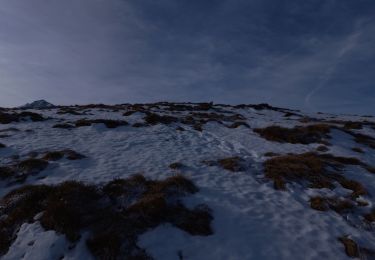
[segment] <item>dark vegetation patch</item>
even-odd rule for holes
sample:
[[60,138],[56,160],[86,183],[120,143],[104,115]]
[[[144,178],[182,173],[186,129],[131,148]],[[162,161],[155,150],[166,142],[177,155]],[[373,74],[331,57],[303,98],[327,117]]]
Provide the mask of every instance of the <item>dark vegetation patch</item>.
[[375,209],[374,209],[369,213],[365,214],[364,217],[368,222],[375,222]]
[[160,124],[164,124],[168,125],[169,124],[178,122],[178,118],[171,116],[163,115],[159,115],[155,113],[148,113],[144,118],[144,119],[147,124],[153,125]]
[[287,109],[276,107],[274,107],[266,103],[263,103],[259,104],[242,104],[234,106],[234,108],[243,109],[247,109],[249,108],[257,110],[268,110],[282,112],[286,113],[287,112],[293,112],[294,110]]
[[350,257],[356,258],[359,257],[359,248],[356,242],[353,240],[345,236],[338,238],[338,240],[344,245],[346,254]]
[[246,169],[245,165],[245,161],[243,158],[237,156],[233,157],[223,158],[216,161],[212,160],[204,160],[201,162],[209,166],[218,166],[229,171],[236,172],[243,171]]
[[139,111],[133,110],[129,110],[131,111],[128,111],[124,113],[123,112],[123,116],[130,116],[135,113]]
[[5,148],[7,146],[4,144],[0,143],[0,148]]
[[27,159],[20,162],[16,165],[17,171],[26,176],[32,174],[36,174],[42,171],[47,168],[48,164],[48,162],[44,160],[39,159],[35,159],[31,158],[33,159]]
[[310,200],[310,205],[313,209],[321,211],[326,211],[329,209],[333,210],[338,213],[341,214],[347,213],[354,209],[355,205],[352,201],[348,199],[334,198],[335,197],[329,198],[321,197],[317,196],[319,197],[312,197]]
[[247,128],[250,128],[249,124],[245,123],[247,122],[239,121],[237,121],[228,126],[228,128],[237,128],[241,126],[243,126]]
[[191,115],[189,116],[200,119],[206,119],[212,121],[232,121],[241,120],[245,120],[245,119],[242,115],[238,114],[229,115],[214,113],[213,112],[209,113],[200,113],[194,112],[189,114]]
[[86,119],[82,119],[75,122],[75,126],[78,127],[90,126],[93,124],[103,124],[108,128],[115,128],[128,125],[128,122],[127,122],[123,120],[119,120],[101,119],[88,120]]
[[176,170],[181,169],[185,166],[183,164],[179,162],[176,162],[171,164],[170,163],[169,168]]
[[218,164],[223,168],[230,171],[235,172],[244,171],[245,169],[244,164],[244,160],[241,158],[237,156],[236,157],[232,157],[220,159],[218,160]]
[[56,124],[52,127],[54,128],[67,129],[71,129],[75,127],[74,125],[66,123],[59,123],[61,124]]
[[78,115],[83,115],[86,113],[79,112],[73,109],[69,108],[62,108],[64,109],[60,109],[57,113],[56,111],[56,114],[63,114]]
[[7,179],[14,176],[15,174],[15,172],[13,168],[4,166],[2,167],[0,167],[0,179],[2,180]]
[[73,150],[69,149],[65,149],[65,150],[56,151],[46,152],[42,158],[43,160],[52,161],[56,161],[61,159],[65,157],[66,159],[71,160],[77,160],[86,158],[87,157]]
[[325,143],[324,140],[330,138],[329,134],[331,126],[324,124],[313,124],[315,125],[301,126],[297,126],[293,128],[286,128],[279,126],[272,126],[261,128],[254,129],[254,132],[258,133],[262,137],[269,141],[273,141],[283,143],[291,143],[295,144],[300,143],[300,144],[321,143]]
[[198,188],[189,180],[181,176],[174,176],[161,181],[148,180],[141,175],[137,175],[126,179],[116,179],[102,186],[87,185],[79,182],[71,181],[52,186],[43,185],[25,186],[8,193],[0,202],[0,255],[5,254],[16,238],[19,227],[26,222],[33,222],[36,215],[43,212],[39,220],[43,228],[47,230],[53,230],[64,235],[72,243],[77,243],[81,238],[82,230],[89,231],[89,236],[86,241],[89,250],[97,259],[152,259],[145,250],[137,245],[138,237],[144,233],[164,223],[169,223],[191,235],[207,236],[213,234],[211,223],[213,219],[211,211],[206,205],[199,205],[192,209],[188,208],[182,203],[181,198],[197,192]]
[[343,236],[338,238],[339,241],[343,244],[345,251],[346,255],[352,258],[367,259],[374,259],[375,255],[375,251],[372,250],[361,246],[359,245],[352,239],[347,236]]
[[280,154],[273,152],[267,152],[263,155],[266,157],[270,157],[279,156]]
[[11,128],[7,128],[3,129],[0,130],[1,133],[6,132],[17,132],[22,131],[16,128],[12,127]]
[[6,180],[12,182],[23,182],[31,175],[35,175],[47,168],[48,164],[48,162],[44,160],[31,158],[21,161],[17,161],[9,165],[4,166],[0,166],[0,180]]
[[149,126],[147,124],[138,122],[136,123],[135,123],[131,126],[137,128]]
[[361,122],[357,122],[349,121],[344,123],[344,128],[349,129],[361,129],[363,128],[363,124]]
[[374,138],[370,136],[358,133],[354,133],[353,131],[344,131],[347,133],[351,135],[354,139],[354,141],[360,144],[368,146],[370,148],[375,149],[375,138]]
[[21,183],[23,182],[30,176],[39,174],[42,171],[46,169],[49,164],[49,161],[56,161],[65,158],[69,160],[77,160],[85,158],[85,156],[73,150],[66,149],[59,151],[53,151],[47,152],[40,156],[42,158],[38,158],[40,154],[36,152],[32,152],[28,154],[29,158],[21,161],[18,161],[19,158],[15,158],[15,161],[8,165],[0,166],[0,179],[8,181],[10,183],[14,182]]
[[356,197],[367,194],[365,188],[359,183],[353,180],[346,179],[344,175],[341,174],[341,170],[347,165],[359,165],[366,169],[370,167],[356,158],[340,157],[329,154],[318,154],[309,152],[311,153],[297,154],[292,154],[270,158],[264,164],[265,177],[274,180],[274,188],[284,190],[286,182],[295,182],[313,188],[327,188],[332,189],[335,187],[334,182],[339,182],[343,187],[353,191],[352,196]]
[[29,112],[25,111],[26,112],[16,113],[10,113],[0,112],[0,124],[8,124],[14,122],[24,121],[29,119],[34,122],[42,121],[47,120],[41,115],[33,112]]
[[364,153],[364,152],[361,148],[357,147],[353,147],[351,150],[358,153]]

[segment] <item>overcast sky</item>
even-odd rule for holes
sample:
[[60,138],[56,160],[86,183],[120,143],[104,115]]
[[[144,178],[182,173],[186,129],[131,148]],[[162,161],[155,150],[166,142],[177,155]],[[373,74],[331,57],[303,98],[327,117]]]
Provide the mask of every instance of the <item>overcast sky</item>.
[[211,101],[223,103],[269,103],[276,106],[290,107],[310,111],[323,111],[345,113],[375,114],[375,0],[158,0],[0,0],[0,106],[14,106],[38,99],[45,99],[55,104],[110,103],[169,101]]

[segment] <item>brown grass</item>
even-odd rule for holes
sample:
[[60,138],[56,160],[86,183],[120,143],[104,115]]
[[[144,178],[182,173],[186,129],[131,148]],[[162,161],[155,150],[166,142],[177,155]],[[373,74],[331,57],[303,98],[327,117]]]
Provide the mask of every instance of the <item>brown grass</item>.
[[285,182],[295,182],[306,185],[307,183],[310,187],[319,188],[334,188],[334,182],[338,181],[342,186],[353,191],[352,196],[355,197],[368,194],[363,185],[353,180],[349,180],[340,174],[340,170],[346,165],[358,165],[365,167],[366,165],[356,158],[339,157],[328,154],[305,153],[303,154],[292,154],[270,158],[264,164],[264,171],[266,177],[273,180],[275,188],[280,189],[285,189]]
[[328,210],[328,208],[326,204],[325,199],[321,197],[313,197],[311,198],[310,199],[310,204],[311,208],[320,211],[324,211]]
[[212,214],[207,206],[201,206],[191,209],[186,208],[179,198],[198,191],[197,187],[189,180],[179,175],[158,181],[148,180],[141,175],[135,175],[127,179],[117,179],[103,186],[94,186],[72,181],[53,186],[40,185],[36,186],[25,186],[10,193],[0,200],[0,211],[6,217],[0,218],[0,234],[2,238],[0,242],[0,255],[5,254],[11,244],[14,240],[19,226],[28,221],[32,222],[36,214],[43,212],[39,221],[45,229],[52,230],[65,235],[72,243],[76,243],[80,238],[82,230],[90,231],[89,236],[86,242],[89,249],[96,258],[103,259],[124,259],[131,255],[138,259],[150,259],[146,252],[137,245],[138,236],[151,229],[168,222],[192,235],[209,235],[213,233],[211,228]]
[[345,236],[338,238],[338,240],[344,245],[346,254],[350,257],[357,258],[355,257],[359,257],[359,248],[356,242],[353,240]]
[[355,205],[354,205],[352,201],[346,199],[329,198],[327,201],[330,208],[339,214],[343,214],[349,212],[353,210]]
[[259,135],[267,140],[272,141],[284,143],[291,143],[295,144],[300,143],[300,144],[321,143],[326,139],[330,138],[329,134],[331,127],[325,124],[314,124],[316,125],[301,126],[297,126],[293,128],[286,128],[278,126],[271,126],[264,128],[260,128],[254,129],[254,132],[258,133]]
[[357,198],[358,196],[367,195],[368,193],[364,186],[360,183],[356,181],[352,180],[349,180],[344,178],[340,178],[339,182],[341,185],[341,186],[345,188],[353,191],[354,192],[350,195],[354,198]]
[[218,160],[218,164],[223,168],[230,171],[235,172],[244,171],[245,169],[245,167],[243,165],[243,159],[237,156],[236,157],[232,157],[220,159]]

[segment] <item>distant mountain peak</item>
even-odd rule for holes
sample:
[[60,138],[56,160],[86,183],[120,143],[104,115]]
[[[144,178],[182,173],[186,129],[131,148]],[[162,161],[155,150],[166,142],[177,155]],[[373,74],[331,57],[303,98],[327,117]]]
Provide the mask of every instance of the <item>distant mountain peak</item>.
[[19,108],[26,109],[41,109],[52,108],[56,106],[50,103],[45,100],[38,100],[30,103],[25,104]]

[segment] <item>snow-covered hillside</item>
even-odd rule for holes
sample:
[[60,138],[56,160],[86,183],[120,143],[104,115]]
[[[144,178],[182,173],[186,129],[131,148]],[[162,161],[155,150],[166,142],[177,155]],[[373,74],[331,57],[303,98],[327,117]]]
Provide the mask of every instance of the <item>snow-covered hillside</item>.
[[20,108],[25,109],[44,109],[56,107],[54,105],[50,103],[45,100],[38,100],[31,103],[28,103],[20,107]]
[[[44,110],[0,109],[0,236],[0,259],[173,259],[346,259],[352,257],[375,259],[375,118],[368,116],[358,116],[323,114],[310,114],[263,105],[246,105],[232,106],[207,103],[157,103],[132,105],[128,104],[114,106],[98,105],[59,107]],[[133,224],[124,231],[116,233],[127,223]],[[105,236],[99,237],[103,229],[112,230]],[[100,218],[90,218],[98,212],[103,212]],[[69,202],[82,208],[70,208]]]

